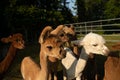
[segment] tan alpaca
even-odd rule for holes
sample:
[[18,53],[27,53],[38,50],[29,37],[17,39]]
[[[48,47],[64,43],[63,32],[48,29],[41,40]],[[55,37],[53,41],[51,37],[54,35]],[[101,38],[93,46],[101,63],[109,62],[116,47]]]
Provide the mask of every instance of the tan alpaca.
[[[56,26],[58,27],[50,33],[56,35],[60,38],[60,41],[61,39],[63,43],[64,43],[68,42],[69,45],[69,42],[67,41],[70,41],[69,38],[75,35],[74,28],[73,27],[69,27],[64,25],[58,25],[60,26]],[[52,57],[49,57],[49,61],[51,62],[51,71],[50,76],[52,72],[53,73],[55,73],[52,75],[54,75],[54,80],[57,80],[58,80],[57,76],[57,72],[62,70],[62,66],[61,61],[56,58]],[[52,80],[53,80],[53,77],[52,78],[52,79],[51,78],[48,80]]]
[[24,47],[24,42],[22,34],[18,33],[17,34],[13,34],[13,35],[6,38],[2,38],[1,41],[5,43],[11,43],[11,44],[8,51],[6,56],[0,63],[0,74],[4,73],[8,68],[10,65],[16,53],[16,50],[19,49],[23,49]]
[[40,56],[40,66],[35,63],[30,57],[25,57],[22,62],[21,65],[21,72],[24,79],[25,80],[48,80],[49,78],[49,68],[51,67],[49,62],[48,59],[49,56],[54,57],[60,60],[66,56],[66,53],[64,49],[63,48],[63,44],[59,38],[55,35],[51,35],[50,33],[52,29],[50,26],[48,26],[44,28],[41,34],[39,40],[40,45],[41,43]]

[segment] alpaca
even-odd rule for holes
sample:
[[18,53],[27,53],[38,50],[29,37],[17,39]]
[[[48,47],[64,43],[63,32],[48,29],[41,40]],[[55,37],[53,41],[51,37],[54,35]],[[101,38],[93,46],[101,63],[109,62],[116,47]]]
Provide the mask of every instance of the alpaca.
[[111,51],[107,58],[106,62],[105,60],[105,65],[104,66],[105,72],[104,79],[102,80],[120,80],[120,50],[119,52],[120,47],[120,43],[114,45],[112,46],[113,50],[112,48],[113,51]]
[[8,51],[6,56],[0,63],[0,74],[3,74],[5,71],[6,73],[6,71],[9,67],[12,61],[15,56],[17,48],[18,49],[23,49],[24,47],[24,42],[22,34],[18,33],[17,34],[13,34],[13,35],[6,38],[2,38],[1,41],[5,43],[11,43]]
[[[105,79],[106,80],[117,80],[117,78],[120,79],[120,77],[117,75],[120,70],[120,68],[118,67],[119,69],[116,68],[117,67],[111,64],[117,63],[115,64],[120,64],[118,63],[119,61],[119,56],[120,42],[119,42],[115,44],[110,47],[109,47],[111,51],[110,52],[108,56],[107,57],[105,56],[98,55],[94,55],[95,57],[93,59],[89,58],[87,62],[87,64],[83,72],[82,76],[82,80],[87,80],[85,79],[90,80],[103,80],[104,77]],[[115,68],[116,69],[117,69],[116,71],[118,72],[115,72]],[[105,78],[104,76],[105,74]],[[92,73],[89,73],[90,72]]]
[[49,26],[48,26],[44,28],[39,38],[39,43],[41,44],[40,55],[40,65],[37,65],[30,57],[26,57],[22,60],[21,67],[21,73],[24,79],[25,80],[49,80],[50,74],[49,76],[50,70],[50,66],[51,68],[48,58],[49,56],[54,57],[60,60],[64,58],[66,55],[66,53],[64,49],[62,41],[58,38],[58,36],[50,34],[50,33],[52,30],[53,29]]
[[[51,34],[57,35],[63,43],[65,43],[69,41],[71,40],[69,40],[70,36],[74,36],[75,34],[73,27],[63,26],[65,25],[58,25],[60,26],[56,26],[58,27],[52,31],[51,30]],[[62,73],[62,66],[61,61],[56,58],[52,57],[49,57],[49,61],[51,62],[51,72],[52,76],[50,80],[62,80],[63,77],[62,76],[64,75],[62,75],[63,71]],[[62,74],[61,75],[59,75],[57,76],[57,72],[58,73]],[[62,77],[59,77],[58,76],[61,76]],[[54,65],[53,66],[53,64],[54,64]]]
[[120,50],[120,42],[116,43],[116,44],[112,46],[111,50]]
[[67,74],[64,74],[65,78],[64,76],[64,80],[71,80],[75,78],[77,79],[75,80],[81,80],[82,71],[83,71],[89,56],[91,54],[107,55],[109,51],[109,50],[105,45],[104,46],[105,42],[104,38],[100,35],[94,33],[90,33],[86,35],[83,39],[79,41],[79,40],[71,42],[77,45],[78,44],[82,46],[82,48],[79,59],[78,60],[73,56],[73,52],[68,48],[65,48],[66,52],[66,56],[63,60],[62,58],[62,63],[66,72],[65,73]]
[[57,28],[51,32],[51,34],[58,35],[60,39],[64,42],[68,42],[70,39],[69,38],[75,35],[74,27],[73,26],[69,27],[64,25],[61,25],[57,26]]
[[80,55],[79,49],[78,45],[73,44],[72,46],[71,41],[76,40],[77,40],[77,36],[75,32],[73,24],[72,26],[71,24],[68,30],[67,26],[65,29],[64,27],[64,30],[67,35],[69,39],[66,43],[66,47],[70,47],[68,48],[72,49],[73,52],[76,58],[78,59]]

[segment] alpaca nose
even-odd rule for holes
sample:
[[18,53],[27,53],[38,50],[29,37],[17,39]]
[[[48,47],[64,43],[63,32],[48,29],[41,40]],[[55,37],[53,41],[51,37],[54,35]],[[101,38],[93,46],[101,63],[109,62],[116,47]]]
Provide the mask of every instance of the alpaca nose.
[[26,41],[21,41],[22,44],[26,43],[24,42]]
[[107,57],[110,52],[110,50],[108,48],[106,51],[105,49],[106,55]]
[[107,56],[110,52],[110,51],[105,45],[104,50],[103,52],[105,53],[103,54]]
[[21,41],[20,43],[21,43],[22,48],[25,48],[25,41]]

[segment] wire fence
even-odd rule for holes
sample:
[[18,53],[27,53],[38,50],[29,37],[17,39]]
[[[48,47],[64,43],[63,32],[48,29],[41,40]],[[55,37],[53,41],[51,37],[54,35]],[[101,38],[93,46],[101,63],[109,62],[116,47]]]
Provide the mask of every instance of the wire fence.
[[114,18],[112,19],[98,20],[94,21],[90,21],[77,23],[66,24],[64,25],[69,25],[74,26],[76,34],[77,34],[78,38],[80,38],[87,34],[87,33],[92,32],[100,34],[104,37],[105,37],[106,41],[109,42],[120,42],[120,18]]

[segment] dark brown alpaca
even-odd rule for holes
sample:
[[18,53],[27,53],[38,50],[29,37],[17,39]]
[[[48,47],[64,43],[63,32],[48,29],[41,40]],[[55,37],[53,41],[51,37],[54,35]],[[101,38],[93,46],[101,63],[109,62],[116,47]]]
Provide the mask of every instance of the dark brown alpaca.
[[6,56],[0,63],[0,74],[3,74],[9,67],[16,53],[16,50],[19,49],[23,49],[24,47],[24,42],[22,34],[18,33],[17,34],[13,34],[13,35],[6,38],[2,38],[1,41],[5,43],[10,43],[10,46]]

